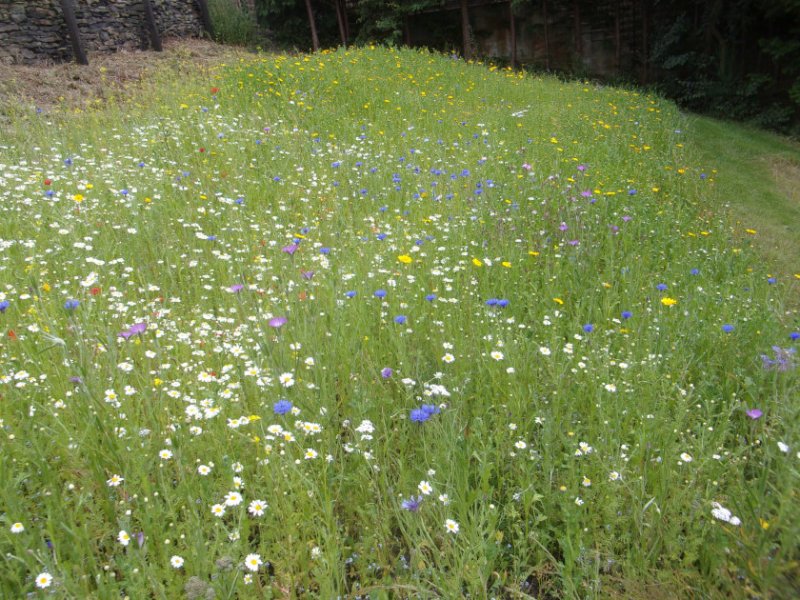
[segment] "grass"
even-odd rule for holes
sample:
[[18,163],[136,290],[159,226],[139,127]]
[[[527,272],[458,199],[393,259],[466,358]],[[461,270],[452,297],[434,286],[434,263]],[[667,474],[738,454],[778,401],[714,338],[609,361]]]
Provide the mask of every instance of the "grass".
[[800,254],[800,237],[795,233],[800,221],[800,144],[770,133],[731,123],[726,123],[703,117],[692,117],[689,126],[693,142],[701,160],[723,176],[718,178],[716,202],[730,209],[739,229],[752,229],[756,231],[754,242],[761,254],[778,274],[791,275],[798,272],[798,258]]
[[668,101],[636,92],[537,78],[421,52],[370,47],[309,55],[242,57],[209,72],[143,82],[139,92],[88,111],[11,112],[0,148],[0,384],[3,451],[0,455],[0,548],[4,556],[0,595],[11,598],[42,590],[56,597],[204,598],[339,597],[549,598],[794,597],[798,590],[798,424],[797,315],[789,302],[798,280],[765,262],[753,242],[767,235],[743,233],[718,200],[731,175],[719,152],[711,166],[694,126]]

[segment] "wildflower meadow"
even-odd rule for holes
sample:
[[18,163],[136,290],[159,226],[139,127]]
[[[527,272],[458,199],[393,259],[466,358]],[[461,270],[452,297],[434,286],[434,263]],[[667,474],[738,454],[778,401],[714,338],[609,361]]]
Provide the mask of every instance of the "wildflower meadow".
[[295,56],[256,55],[142,88],[142,93],[77,114],[58,110],[20,112],[0,136],[0,598],[791,598],[800,595],[798,473],[800,458],[797,275],[775,275],[750,245],[758,232],[731,220],[715,190],[720,173],[696,160],[686,120],[672,103],[639,91],[540,77],[421,51],[369,47]]

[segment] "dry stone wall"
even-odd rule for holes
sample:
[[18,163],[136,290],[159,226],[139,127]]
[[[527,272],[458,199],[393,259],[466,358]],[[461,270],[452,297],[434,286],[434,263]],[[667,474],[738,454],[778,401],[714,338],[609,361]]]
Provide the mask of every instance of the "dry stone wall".
[[[71,61],[73,56],[67,29],[59,0],[0,0],[0,62],[22,64],[28,64],[40,61]],[[93,52],[112,52],[122,49],[138,49],[148,47],[149,39],[146,28],[144,3],[140,0],[72,0],[83,46],[90,57]],[[202,34],[202,24],[195,0],[151,0],[159,32],[162,37],[194,37]]]

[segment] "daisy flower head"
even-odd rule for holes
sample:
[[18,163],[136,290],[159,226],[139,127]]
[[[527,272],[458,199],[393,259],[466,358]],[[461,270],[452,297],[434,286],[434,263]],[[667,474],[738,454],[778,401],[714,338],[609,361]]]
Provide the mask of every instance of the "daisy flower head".
[[123,478],[117,474],[113,474],[106,482],[109,487],[118,487],[124,480],[124,478]]
[[428,495],[432,493],[433,488],[429,482],[424,480],[418,484],[418,488],[420,492],[424,495]]
[[159,458],[162,460],[167,460],[171,459],[173,456],[173,452],[167,449],[164,449],[159,452]]
[[210,474],[212,470],[210,466],[206,465],[199,465],[197,471],[201,476],[206,476]]
[[215,504],[211,507],[211,511],[213,515],[220,518],[224,516],[226,511],[225,506],[226,505],[220,504]]
[[11,525],[10,530],[12,533],[17,534],[22,533],[25,529],[24,525],[20,522],[16,522]]
[[239,505],[242,502],[243,498],[239,492],[232,491],[227,493],[224,500],[224,504],[231,507]]
[[245,561],[245,566],[249,571],[256,572],[263,563],[262,559],[259,554],[251,553],[246,556]]
[[173,568],[178,569],[182,568],[185,562],[183,558],[177,555],[173,555],[170,559],[170,563]]
[[47,572],[42,572],[36,576],[36,587],[43,589],[50,587],[52,583],[53,579],[52,575]]
[[451,519],[447,519],[445,522],[445,528],[448,533],[455,534],[459,534],[459,524],[455,520]]
[[262,516],[268,507],[267,501],[261,500],[255,500],[250,503],[248,507],[248,511],[251,515],[256,516]]
[[124,546],[128,546],[130,542],[130,536],[125,530],[121,530],[118,534],[117,538],[120,544]]

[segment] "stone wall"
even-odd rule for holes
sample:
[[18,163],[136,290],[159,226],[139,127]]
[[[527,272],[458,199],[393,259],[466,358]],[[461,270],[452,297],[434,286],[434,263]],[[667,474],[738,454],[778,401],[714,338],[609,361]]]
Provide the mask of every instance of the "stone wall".
[[[0,62],[9,63],[28,64],[40,61],[73,61],[72,49],[59,0],[0,0]],[[83,44],[91,62],[91,54],[95,52],[114,52],[121,49],[140,49],[148,47],[149,41],[144,14],[144,3],[140,0],[72,0]],[[202,25],[195,0],[151,0],[161,37],[195,37],[202,35]]]

